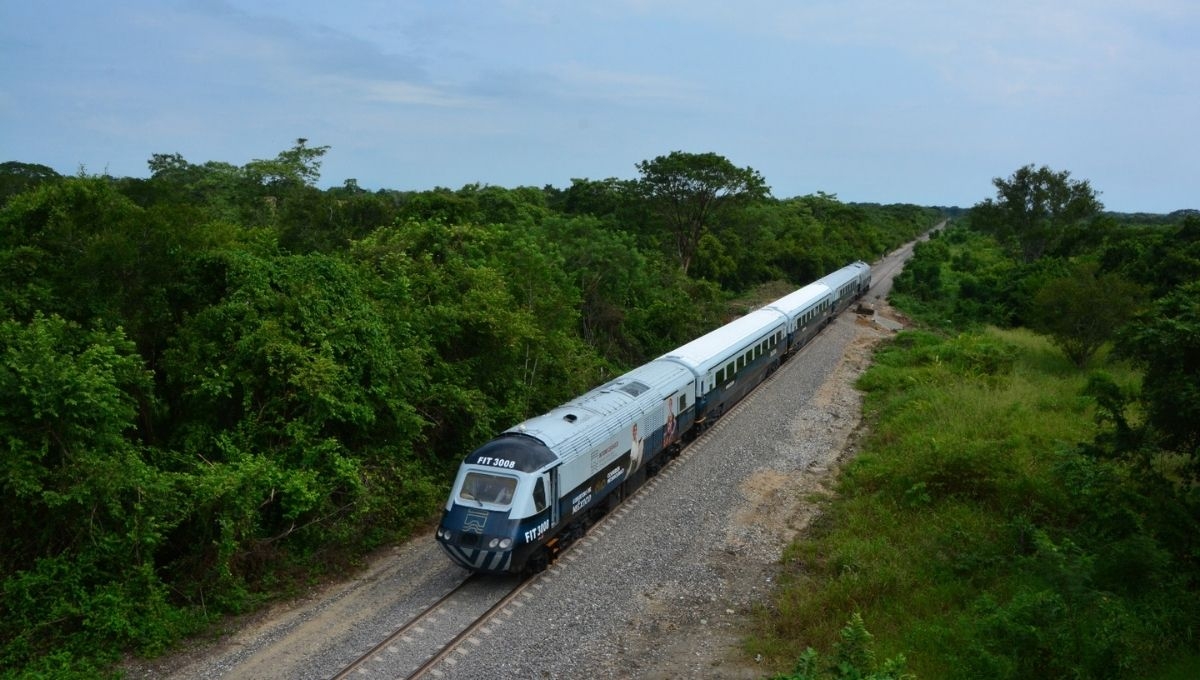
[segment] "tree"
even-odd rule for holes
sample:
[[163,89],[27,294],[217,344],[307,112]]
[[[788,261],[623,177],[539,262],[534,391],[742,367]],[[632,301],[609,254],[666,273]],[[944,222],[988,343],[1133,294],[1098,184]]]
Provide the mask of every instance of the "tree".
[[1091,221],[1104,209],[1087,180],[1071,180],[1069,171],[1056,172],[1045,166],[1036,169],[1031,164],[1018,169],[1009,179],[993,178],[997,191],[997,200],[988,199],[973,207],[970,214],[971,224],[978,230],[992,233],[1015,252],[1024,262],[1029,263],[1080,239]]
[[1066,276],[1049,279],[1034,296],[1031,322],[1035,330],[1049,335],[1075,365],[1083,367],[1103,344],[1112,338],[1140,307],[1143,292],[1138,286],[1115,273],[1100,273],[1095,262],[1081,262],[1074,266]]
[[45,165],[9,161],[0,164],[0,206],[10,197],[34,188],[45,182],[61,180],[61,176],[57,172]]
[[636,166],[641,174],[639,187],[654,211],[665,223],[674,241],[673,245],[684,273],[688,270],[704,233],[713,227],[733,207],[769,195],[769,188],[761,174],[749,167],[738,168],[727,159],[715,153],[694,154],[676,151],[668,155],[640,162]]
[[313,187],[320,176],[321,159],[328,150],[330,146],[307,147],[307,138],[298,138],[292,148],[279,153],[276,158],[268,160],[256,159],[245,165],[244,170],[249,176],[269,186],[300,184]]
[[1200,281],[1184,285],[1155,304],[1151,311],[1129,327],[1117,343],[1119,352],[1145,365],[1142,394],[1149,420],[1167,448],[1189,455],[1193,483],[1200,478]]
[[38,656],[56,657],[58,667],[49,671],[50,662],[42,661],[47,676],[72,677],[63,666],[73,653],[98,654],[114,660],[121,649],[159,650],[171,635],[169,620],[181,620],[168,602],[169,592],[156,573],[156,557],[168,532],[180,521],[182,502],[172,475],[159,473],[148,461],[150,452],[131,437],[140,397],[151,389],[151,377],[121,330],[90,330],[57,316],[37,315],[28,322],[0,321],[0,505],[5,511],[0,527],[0,665],[10,670],[36,665]]

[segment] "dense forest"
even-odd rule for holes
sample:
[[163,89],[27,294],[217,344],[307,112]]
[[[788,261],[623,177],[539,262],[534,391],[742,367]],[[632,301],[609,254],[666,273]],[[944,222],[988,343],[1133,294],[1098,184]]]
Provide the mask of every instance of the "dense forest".
[[149,177],[63,176],[42,165],[12,161],[0,165],[0,547],[0,674],[96,677],[124,653],[154,655],[228,614],[244,612],[357,562],[366,552],[409,535],[436,514],[458,461],[484,439],[745,312],[770,293],[810,281],[854,259],[870,260],[926,231],[939,219],[939,210],[907,205],[847,205],[828,193],[778,200],[760,174],[717,155],[675,152],[636,164],[637,179],[573,180],[568,188],[467,185],[459,189],[366,191],[351,180],[331,189],[317,188],[325,148],[300,141],[271,160],[193,163],[174,153],[149,158]]
[[817,529],[785,553],[785,583],[750,650],[795,666],[787,680],[827,678],[1196,678],[1200,672],[1200,211],[1155,215],[1106,213],[1089,183],[1063,171],[1027,166],[994,181],[997,191],[918,245],[896,282],[890,299],[919,323],[879,351],[861,382],[871,431],[858,457],[848,465]]

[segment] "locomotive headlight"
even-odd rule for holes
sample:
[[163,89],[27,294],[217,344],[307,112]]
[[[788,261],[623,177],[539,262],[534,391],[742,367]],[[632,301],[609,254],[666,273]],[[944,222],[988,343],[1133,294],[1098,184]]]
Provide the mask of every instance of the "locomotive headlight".
[[500,538],[493,538],[488,544],[488,548],[494,549],[498,546],[500,542]]
[[499,545],[500,549],[505,550],[509,549],[512,544],[512,539],[508,538],[504,538],[500,540]]

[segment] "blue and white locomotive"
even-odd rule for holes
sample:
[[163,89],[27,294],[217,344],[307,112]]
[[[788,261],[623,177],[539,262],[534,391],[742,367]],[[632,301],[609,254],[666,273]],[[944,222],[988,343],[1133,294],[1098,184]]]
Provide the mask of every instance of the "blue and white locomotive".
[[869,265],[858,261],[676,349],[546,413],[516,425],[469,454],[460,468],[435,536],[455,563],[476,572],[515,573],[541,571],[598,519],[642,483],[775,370],[833,318],[870,289],[871,274]]

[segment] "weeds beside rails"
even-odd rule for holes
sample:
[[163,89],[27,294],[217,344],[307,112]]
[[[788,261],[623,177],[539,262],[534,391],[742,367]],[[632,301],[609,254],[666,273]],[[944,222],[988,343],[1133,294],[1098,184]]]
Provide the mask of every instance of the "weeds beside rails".
[[[785,678],[865,677],[884,678],[1176,677],[1177,671],[1154,674],[1157,664],[1194,656],[1198,601],[1178,560],[1157,537],[1169,527],[1154,526],[1144,507],[1155,501],[1130,481],[1131,473],[1118,462],[1086,454],[1086,446],[1099,432],[1093,400],[1083,395],[1090,372],[1076,369],[1044,339],[1027,332],[989,330],[949,337],[926,332],[906,332],[878,351],[874,366],[860,379],[870,431],[862,451],[845,469],[821,519],[783,555],[784,574],[773,605],[763,610],[756,633],[744,643],[751,657],[760,654],[778,669],[796,669]],[[1135,385],[1139,377],[1130,368],[1100,358],[1099,367],[1120,384]],[[848,630],[873,643],[848,666],[844,651]]]

